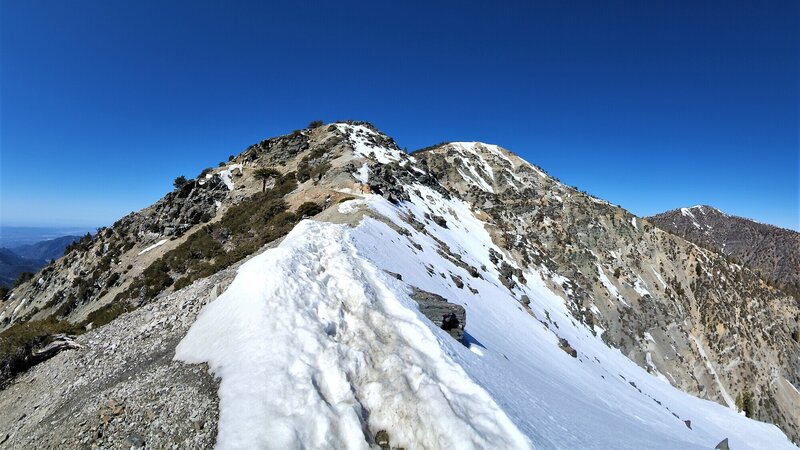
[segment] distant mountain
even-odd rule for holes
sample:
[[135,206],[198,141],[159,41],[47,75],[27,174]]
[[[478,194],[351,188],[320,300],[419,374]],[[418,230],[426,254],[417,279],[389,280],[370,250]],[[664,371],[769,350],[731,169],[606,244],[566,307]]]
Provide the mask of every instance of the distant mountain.
[[31,260],[48,261],[63,256],[65,248],[71,243],[81,238],[77,236],[70,235],[52,239],[45,240],[32,244],[15,247],[11,249],[15,254],[23,258]]
[[0,225],[0,247],[12,249],[26,245],[35,244],[42,241],[55,239],[64,236],[82,236],[89,232],[94,233],[97,227],[53,226],[43,227],[21,226],[14,226]]
[[0,286],[4,286],[11,287],[20,274],[24,272],[36,272],[44,265],[39,262],[28,260],[19,256],[9,249],[0,248]]
[[80,239],[80,236],[65,236],[57,238],[45,240],[35,243],[12,248],[4,248],[0,247],[0,286],[4,286],[11,287],[16,279],[24,272],[36,272],[47,264],[50,260],[57,259],[63,255],[65,250],[68,245]]
[[800,298],[800,233],[786,229],[727,214],[711,206],[700,205],[687,208],[681,208],[669,211],[647,218],[657,226],[692,242],[733,257],[761,274],[764,278],[772,281],[783,290]]

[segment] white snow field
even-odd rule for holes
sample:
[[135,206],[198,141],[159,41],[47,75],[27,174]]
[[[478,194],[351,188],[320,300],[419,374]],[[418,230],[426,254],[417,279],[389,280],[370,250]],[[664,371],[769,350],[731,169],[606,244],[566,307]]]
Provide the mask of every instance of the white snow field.
[[[373,194],[341,204],[338,211],[349,214],[365,208],[372,212],[355,227],[304,220],[280,244],[243,264],[229,289],[206,307],[176,350],[176,359],[191,363],[207,362],[220,381],[220,414],[217,449],[375,448],[370,439],[378,429],[388,431],[392,446],[408,449],[523,449],[527,448],[672,449],[712,448],[727,437],[733,450],[795,448],[777,427],[745,418],[729,408],[688,395],[642,369],[570,316],[563,300],[549,289],[542,279],[561,277],[542,267],[524,271],[526,282],[511,292],[500,283],[499,274],[489,259],[489,248],[502,254],[468,204],[454,198],[449,200],[425,186],[413,185],[408,191],[413,201],[397,206]],[[411,285],[438,294],[466,308],[465,347],[423,316],[409,295]],[[466,264],[486,268],[478,279],[436,252],[440,245],[430,234],[442,242]],[[575,359],[558,347],[559,338],[566,338],[579,355]],[[424,224],[429,235],[419,232],[406,221],[409,216]],[[425,213],[444,217],[447,229],[425,218]],[[523,295],[530,297],[530,313],[517,300]],[[466,286],[458,289],[449,274],[459,275]],[[385,273],[385,269],[402,275],[402,282]]]

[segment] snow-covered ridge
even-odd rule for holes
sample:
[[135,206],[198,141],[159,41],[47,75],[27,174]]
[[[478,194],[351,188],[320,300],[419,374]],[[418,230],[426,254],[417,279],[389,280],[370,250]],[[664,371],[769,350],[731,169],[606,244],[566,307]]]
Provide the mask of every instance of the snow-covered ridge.
[[[732,448],[793,448],[784,435],[774,426],[749,420],[722,406],[683,393],[637,366],[617,350],[609,347],[570,314],[562,298],[548,288],[544,278],[564,278],[538,269],[524,271],[525,280],[509,291],[501,282],[489,253],[502,254],[470,205],[456,198],[446,199],[434,190],[419,184],[407,187],[411,200],[396,206],[374,194],[340,204],[338,211],[346,215],[367,207],[372,214],[355,227],[304,221],[277,247],[245,263],[231,287],[203,313],[178,348],[177,357],[188,362],[207,362],[222,381],[220,387],[221,408],[219,448],[367,448],[372,438],[363,431],[387,430],[393,446],[408,448],[632,448],[711,448],[727,437]],[[431,292],[463,306],[467,310],[466,348],[419,314],[408,295],[409,285]],[[465,265],[483,268],[478,278],[440,253],[445,245]],[[559,348],[559,339],[564,339],[578,352],[575,359]],[[519,303],[523,294],[530,299],[530,313]],[[402,281],[386,276],[383,269],[402,275]],[[409,225],[412,217],[424,230]],[[441,216],[445,224],[427,218]]]
[[386,138],[386,137],[370,128],[364,125],[355,125],[344,123],[334,124],[348,139],[353,147],[355,153],[360,156],[367,158],[373,158],[378,162],[382,164],[388,164],[392,162],[410,159],[413,163],[413,158],[401,150],[396,148],[390,148],[375,143]]
[[204,311],[177,349],[176,358],[189,362],[209,362],[212,371],[221,378],[218,448],[329,448],[368,449],[372,438],[364,435],[364,428],[390,431],[394,445],[410,448],[529,448],[529,443],[487,393],[470,378],[440,343],[449,338],[414,310],[414,304],[402,286],[359,255],[353,237],[343,226],[306,221],[300,223],[277,249],[263,253],[245,264],[228,290]]

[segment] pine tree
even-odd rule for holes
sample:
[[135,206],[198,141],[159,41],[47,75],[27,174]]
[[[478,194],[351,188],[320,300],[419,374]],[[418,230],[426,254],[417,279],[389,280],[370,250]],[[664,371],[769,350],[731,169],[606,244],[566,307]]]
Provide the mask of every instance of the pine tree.
[[746,417],[751,418],[754,416],[755,410],[755,403],[751,391],[747,387],[743,394],[741,392],[737,395],[735,403],[738,411],[745,413]]
[[276,170],[269,168],[260,168],[255,170],[254,175],[255,178],[262,181],[262,192],[265,192],[266,186],[266,182],[271,178],[277,178],[280,174]]

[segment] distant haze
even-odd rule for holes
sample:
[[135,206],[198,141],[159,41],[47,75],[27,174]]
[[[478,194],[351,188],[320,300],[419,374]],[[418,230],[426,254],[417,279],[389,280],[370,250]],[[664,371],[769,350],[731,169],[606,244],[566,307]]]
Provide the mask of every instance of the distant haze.
[[84,227],[26,227],[0,226],[0,247],[11,248],[36,243],[41,241],[70,235],[77,236],[83,235],[88,232],[94,232],[94,228]]

